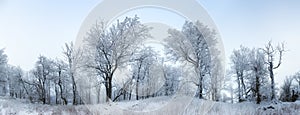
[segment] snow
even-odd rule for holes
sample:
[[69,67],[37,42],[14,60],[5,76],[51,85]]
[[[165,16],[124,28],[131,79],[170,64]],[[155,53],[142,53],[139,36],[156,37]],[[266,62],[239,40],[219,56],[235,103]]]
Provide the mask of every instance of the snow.
[[27,100],[14,99],[6,97],[0,97],[0,115],[41,115],[68,115],[72,114],[84,115],[88,114],[103,115],[123,115],[141,115],[174,115],[178,114],[193,115],[203,115],[201,114],[218,115],[220,114],[225,115],[253,115],[259,114],[263,115],[268,114],[281,114],[298,115],[300,112],[300,102],[286,102],[277,104],[271,103],[266,103],[259,105],[249,102],[237,103],[233,104],[229,103],[217,102],[207,100],[193,99],[189,97],[185,96],[175,97],[171,97],[161,96],[163,97],[158,97],[135,101],[113,102],[101,104],[93,105],[88,105],[70,106],[72,105],[60,106],[62,105],[57,106],[37,104],[30,104]]

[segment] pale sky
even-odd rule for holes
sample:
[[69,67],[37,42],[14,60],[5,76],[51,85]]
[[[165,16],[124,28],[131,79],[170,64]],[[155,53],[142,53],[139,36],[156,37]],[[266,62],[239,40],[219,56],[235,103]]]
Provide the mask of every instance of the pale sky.
[[[32,69],[36,60],[39,55],[44,55],[53,58],[62,58],[62,47],[65,42],[75,41],[78,32],[82,22],[92,9],[102,1],[94,0],[50,0],[46,1],[38,0],[32,0],[28,1],[22,0],[0,0],[0,48],[5,48],[5,53],[8,55],[10,64],[22,67],[25,71]],[[274,43],[285,41],[288,51],[284,56],[282,66],[276,72],[276,81],[281,83],[286,75],[290,75],[300,70],[300,55],[299,51],[300,35],[300,8],[300,1],[296,0],[253,0],[249,1],[241,0],[197,0],[207,11],[216,24],[221,35],[225,50],[227,61],[234,48],[238,48],[242,44],[248,47],[263,47],[266,42],[272,39]],[[151,14],[147,15],[144,10],[143,14],[145,18],[155,14]],[[161,12],[162,16],[169,16],[168,13]],[[174,20],[166,23],[174,26]],[[182,22],[178,22],[181,27]]]

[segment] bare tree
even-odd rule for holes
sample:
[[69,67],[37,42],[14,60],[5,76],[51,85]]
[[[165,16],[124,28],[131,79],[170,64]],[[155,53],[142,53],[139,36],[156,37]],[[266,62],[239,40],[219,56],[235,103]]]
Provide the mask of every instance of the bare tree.
[[[274,100],[276,98],[274,77],[274,72],[273,72],[274,70],[279,68],[282,62],[282,58],[283,54],[285,51],[285,47],[284,43],[282,43],[278,45],[275,48],[273,45],[271,41],[270,40],[263,50],[266,56],[267,62],[266,62],[268,66],[269,75],[271,80],[271,99]],[[278,63],[276,65],[275,62],[277,58]]]
[[72,89],[73,97],[73,101],[72,99],[73,105],[76,105],[80,103],[81,102],[80,99],[77,88],[75,76],[75,73],[79,67],[79,64],[78,64],[82,58],[82,53],[81,49],[75,49],[75,45],[74,47],[73,42],[68,43],[70,44],[66,43],[65,44],[65,48],[63,49],[63,53],[65,57],[68,67],[68,73],[71,78]]
[[[68,91],[67,93],[69,83],[68,76],[66,74],[67,68],[67,64],[60,60],[57,60],[54,64],[56,74],[55,75],[56,77],[55,82],[54,80],[56,86],[55,85],[56,96],[56,102],[58,105],[59,101],[58,99],[61,99],[62,100],[62,104],[65,105],[67,104],[67,97]],[[57,87],[58,86],[58,89]]]
[[49,104],[50,102],[50,79],[52,79],[51,73],[53,72],[52,64],[53,64],[51,60],[44,56],[40,56],[38,59],[38,61],[36,63],[35,69],[32,71],[35,78],[36,79],[31,82],[34,82],[30,84],[33,84],[35,86],[39,96],[39,100],[42,101],[43,104]]
[[106,89],[106,101],[112,98],[112,80],[117,69],[125,64],[129,62],[129,59],[137,48],[138,44],[148,37],[150,37],[149,32],[148,32],[150,28],[142,24],[137,16],[136,16],[132,18],[127,17],[122,21],[120,23],[119,19],[115,24],[112,24],[109,28],[104,22],[96,23],[90,30],[87,34],[87,38],[86,39],[87,43],[90,48],[95,50],[94,57],[93,61],[89,64],[87,66],[96,70],[100,77],[102,77],[104,81],[104,85]]

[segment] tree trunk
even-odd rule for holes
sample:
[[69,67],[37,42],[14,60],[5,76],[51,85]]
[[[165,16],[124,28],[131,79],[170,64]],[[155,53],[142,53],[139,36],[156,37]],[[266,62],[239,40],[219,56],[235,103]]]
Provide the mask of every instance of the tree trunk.
[[260,104],[261,100],[260,87],[260,81],[258,73],[258,71],[259,70],[255,69],[256,75],[256,89],[255,87],[256,91],[256,97],[257,95],[256,103],[259,104]]
[[109,101],[112,97],[112,75],[109,75],[106,79],[106,84],[105,82],[106,90],[106,102],[110,102]]
[[77,87],[75,81],[74,75],[71,73],[72,82],[72,86],[73,98],[73,105],[77,105],[78,104],[77,101],[76,96],[77,98]]
[[10,81],[9,78],[8,73],[5,74],[7,74],[6,77],[6,84],[5,89],[6,87],[6,93],[5,91],[6,95],[5,93],[6,96],[10,96],[10,92],[9,81]]
[[138,89],[139,85],[139,78],[137,78],[136,85],[136,100],[139,100],[139,93],[138,95],[139,91]]
[[203,99],[203,75],[200,74],[200,78],[199,89],[199,99]]
[[273,67],[273,62],[269,62],[269,68],[271,83],[271,100],[274,100],[275,98],[275,85],[274,80]]
[[58,100],[59,96],[58,89],[56,85],[54,86],[55,88],[55,103],[58,104],[59,104],[59,98]]
[[244,97],[245,99],[247,96],[246,91],[246,87],[244,81],[243,72],[240,73],[241,80],[241,84],[243,88],[242,94]]
[[136,100],[139,100],[139,91],[138,90],[139,86],[140,72],[142,65],[143,61],[141,61],[139,65],[137,74],[136,83]]
[[130,88],[129,99],[130,100],[131,100],[132,90],[132,88]]
[[100,86],[96,86],[98,87],[97,94],[97,103],[99,104],[101,100],[100,101],[101,95],[100,97],[101,91],[101,85],[98,85]]
[[238,87],[238,101],[241,102],[241,88],[240,81],[240,77],[237,71],[237,75]]
[[60,96],[63,101],[63,103],[61,104],[66,105],[67,104],[67,100],[63,95],[63,90],[62,86],[61,79],[59,79],[59,83],[57,84],[59,84],[60,92]]

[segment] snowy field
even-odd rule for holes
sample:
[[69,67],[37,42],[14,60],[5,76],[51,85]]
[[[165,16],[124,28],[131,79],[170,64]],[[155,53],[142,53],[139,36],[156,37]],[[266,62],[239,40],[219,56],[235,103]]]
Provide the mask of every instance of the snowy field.
[[[271,104],[267,104],[257,105],[249,102],[233,104],[194,99],[190,102],[188,97],[179,97],[175,98],[165,97],[159,97],[138,101],[133,101],[112,103],[93,105],[67,106],[56,106],[36,104],[30,104],[24,100],[14,99],[4,97],[0,97],[0,115],[51,115],[84,115],[88,114],[101,115],[118,115],[122,114],[127,115],[175,115],[179,114],[192,115],[203,115],[207,114],[211,115],[250,115],[263,114],[261,115],[270,114],[298,115],[299,115],[300,111],[300,102],[290,103]],[[185,105],[188,104],[188,106]]]

